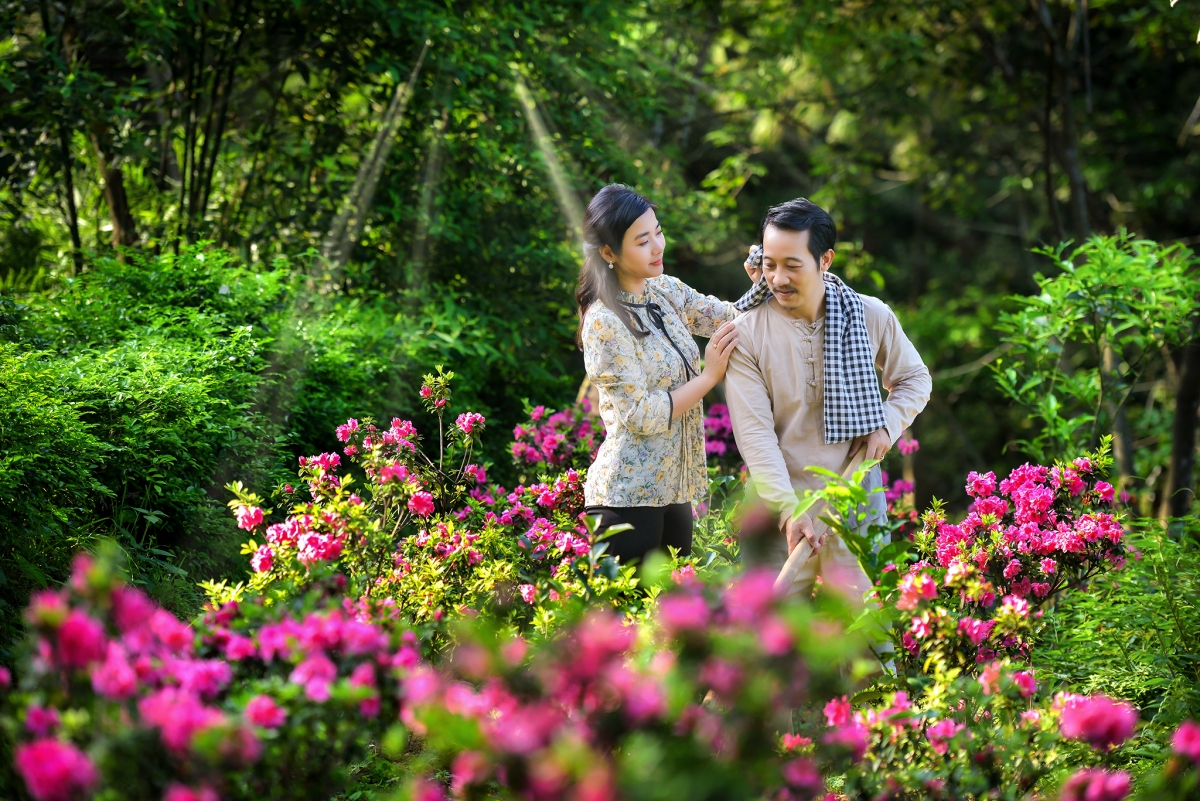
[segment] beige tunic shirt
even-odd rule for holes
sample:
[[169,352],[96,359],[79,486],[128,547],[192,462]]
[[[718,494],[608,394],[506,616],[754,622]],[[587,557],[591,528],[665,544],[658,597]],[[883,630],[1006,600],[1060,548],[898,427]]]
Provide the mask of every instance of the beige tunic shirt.
[[[801,491],[823,487],[824,479],[806,468],[815,466],[840,474],[850,462],[850,441],[826,445],[824,438],[824,318],[809,324],[786,315],[773,298],[736,319],[740,343],[730,358],[725,387],[736,443],[760,497],[778,514],[782,525],[789,517]],[[890,308],[877,298],[861,295],[869,341],[887,393],[883,408],[887,429],[893,444],[928,402],[932,385],[930,374]]]
[[[584,490],[586,504],[612,507],[661,506],[694,501],[707,492],[702,404],[687,409],[678,420],[672,420],[671,391],[688,381],[683,361],[662,332],[651,323],[644,308],[631,310],[651,333],[637,338],[613,312],[598,300],[585,312],[581,337],[587,374],[598,390],[600,414],[605,424],[605,438],[588,472]],[[711,337],[721,324],[737,316],[735,305],[698,292],[672,276],[663,275],[646,280],[646,293],[637,296],[621,292],[624,302],[644,304],[651,300],[661,307],[665,327],[695,373],[700,371],[700,352],[692,336]]]

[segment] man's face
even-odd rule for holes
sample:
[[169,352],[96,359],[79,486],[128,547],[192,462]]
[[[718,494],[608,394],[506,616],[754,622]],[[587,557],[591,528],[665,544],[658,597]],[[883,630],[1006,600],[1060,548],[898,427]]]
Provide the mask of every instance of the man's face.
[[809,250],[809,230],[798,232],[767,226],[763,238],[763,273],[777,303],[786,311],[807,308],[819,303],[825,292],[823,274],[832,263],[833,251],[827,251],[819,263]]

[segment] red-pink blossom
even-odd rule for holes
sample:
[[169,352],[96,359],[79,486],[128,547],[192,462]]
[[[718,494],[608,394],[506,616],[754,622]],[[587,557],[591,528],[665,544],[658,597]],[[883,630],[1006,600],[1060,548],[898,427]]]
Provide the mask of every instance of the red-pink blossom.
[[786,784],[806,797],[814,797],[824,789],[824,780],[814,760],[808,757],[787,761],[781,768],[781,774]]
[[198,787],[193,787],[177,783],[171,783],[164,794],[163,801],[220,801],[217,793],[212,787],[205,785]]
[[687,594],[674,594],[661,597],[658,606],[658,620],[668,634],[673,636],[684,631],[703,631],[708,624],[710,617],[708,606],[703,597]]
[[319,652],[311,655],[294,669],[288,678],[290,682],[304,686],[306,697],[313,701],[324,702],[330,697],[330,687],[336,677],[336,666],[323,653]]
[[994,494],[996,487],[996,478],[993,472],[982,474],[973,471],[968,474],[967,480],[966,491],[968,495],[974,498],[985,498]]
[[785,750],[797,750],[811,746],[813,742],[811,738],[799,735],[788,733],[782,734],[782,745]]
[[485,419],[483,415],[472,412],[466,412],[459,415],[456,421],[456,427],[464,434],[469,436],[473,434],[478,430],[483,430],[485,423]]
[[25,728],[36,737],[46,737],[53,733],[61,724],[61,720],[57,710],[53,707],[43,707],[35,703],[26,708]]
[[351,417],[345,424],[338,426],[335,433],[338,440],[344,443],[348,442],[355,431],[359,428],[359,421]]
[[828,725],[832,727],[847,725],[851,718],[851,706],[846,695],[842,697],[830,700],[824,707],[824,714]]
[[1192,720],[1188,720],[1183,722],[1174,734],[1172,740],[1172,747],[1176,753],[1189,759],[1200,766],[1200,724]]
[[861,760],[866,750],[868,743],[868,732],[865,726],[856,721],[836,727],[825,734],[823,739],[827,744],[844,747],[851,751],[855,762]]
[[136,693],[138,686],[138,676],[129,661],[124,647],[118,642],[108,642],[104,661],[93,669],[91,677],[92,685],[96,693],[105,698],[113,700],[131,697]]
[[428,399],[432,396],[433,392],[431,387],[427,385],[422,385],[419,391],[419,396],[424,399]]
[[1107,482],[1102,481],[1098,481],[1093,488],[1102,502],[1110,503],[1114,500],[1115,492],[1114,486]]
[[0,666],[0,690],[6,690],[12,685],[12,676],[10,671],[5,666]]
[[257,549],[251,557],[250,563],[253,570],[258,573],[268,572],[272,569],[273,563],[274,552],[270,545],[264,544]]
[[432,494],[428,492],[422,491],[414,494],[408,503],[408,509],[419,517],[426,517],[433,513],[435,509],[434,500]]
[[103,658],[106,642],[106,638],[102,624],[81,610],[73,609],[67,615],[57,634],[58,657],[65,668],[84,668]]
[[15,751],[15,767],[35,801],[68,801],[89,793],[99,781],[99,774],[88,756],[73,745],[49,737],[18,745]]
[[902,437],[897,441],[896,446],[902,455],[909,455],[919,450],[919,441],[911,437],[906,438]]
[[249,531],[254,529],[263,522],[263,510],[256,506],[250,506],[242,505],[237,507],[235,514],[236,516],[239,528]]
[[967,637],[972,644],[977,646],[981,644],[990,637],[992,631],[996,624],[995,620],[983,621],[969,617],[960,620],[958,624],[958,629],[959,633]]
[[791,632],[781,619],[775,615],[768,615],[757,627],[758,638],[760,646],[765,654],[769,656],[782,656],[790,651],[794,642]]
[[759,620],[778,596],[774,586],[775,576],[772,571],[761,569],[747,571],[737,578],[726,593],[726,603],[731,621],[739,623],[748,623]]
[[284,724],[288,715],[286,709],[276,703],[272,697],[261,694],[253,697],[247,704],[245,708],[245,717],[252,724],[259,727],[269,729],[276,729]]
[[1037,684],[1032,671],[1016,671],[1011,676],[1019,691],[1022,696],[1027,698],[1033,696],[1036,692],[1037,688]]
[[1116,701],[1102,695],[1072,699],[1066,703],[1060,714],[1060,733],[1067,739],[1082,740],[1099,749],[1107,749],[1122,743],[1133,735],[1138,716],[1136,710],[1128,704]]
[[531,584],[521,584],[518,589],[521,596],[524,601],[531,604],[533,603],[536,597],[536,587]]
[[196,732],[223,724],[226,719],[223,713],[218,709],[206,706],[192,694],[179,688],[167,687],[139,700],[138,707],[143,722],[160,730],[163,741],[167,748],[177,753],[185,753],[191,746],[192,740]]
[[1058,801],[1121,801],[1129,795],[1132,786],[1130,774],[1123,771],[1111,772],[1101,768],[1084,768],[1069,777],[1063,786]]
[[937,582],[927,574],[920,573],[906,575],[899,583],[900,598],[896,604],[897,609],[910,610],[915,609],[921,600],[931,600],[937,597]]
[[964,725],[949,719],[943,719],[928,727],[926,731],[926,737],[935,753],[942,755],[946,754],[948,750],[948,742],[964,729]]
[[148,622],[158,608],[156,604],[139,589],[126,586],[118,586],[113,589],[111,598],[114,618],[118,628],[123,634],[127,634]]

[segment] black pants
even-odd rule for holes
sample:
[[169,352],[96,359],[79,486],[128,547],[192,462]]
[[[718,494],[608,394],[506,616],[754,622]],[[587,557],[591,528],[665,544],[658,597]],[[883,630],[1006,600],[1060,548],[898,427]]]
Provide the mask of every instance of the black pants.
[[691,503],[679,503],[660,507],[619,507],[591,506],[586,508],[587,514],[600,516],[599,534],[614,525],[631,524],[632,529],[616,533],[604,540],[608,545],[606,553],[615,556],[624,564],[641,561],[646,554],[655,549],[665,552],[668,546],[678,549],[681,556],[687,557],[691,552],[693,524]]

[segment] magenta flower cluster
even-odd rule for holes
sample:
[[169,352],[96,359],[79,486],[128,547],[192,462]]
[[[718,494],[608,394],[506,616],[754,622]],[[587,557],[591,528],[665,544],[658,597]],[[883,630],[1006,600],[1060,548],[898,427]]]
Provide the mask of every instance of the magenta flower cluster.
[[536,406],[531,410],[529,420],[513,428],[513,441],[509,449],[513,459],[518,466],[546,465],[552,467],[570,467],[581,469],[589,466],[604,437],[604,427],[599,415],[593,413],[590,401],[585,398],[573,407],[556,412],[547,410],[545,406]]

